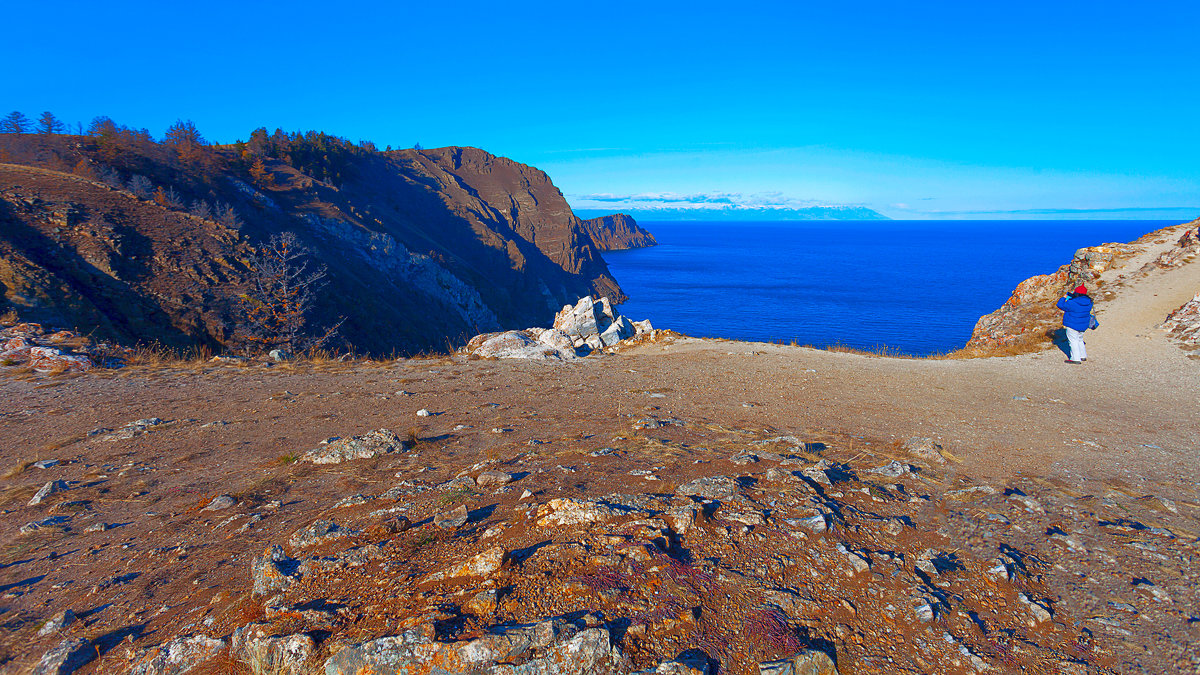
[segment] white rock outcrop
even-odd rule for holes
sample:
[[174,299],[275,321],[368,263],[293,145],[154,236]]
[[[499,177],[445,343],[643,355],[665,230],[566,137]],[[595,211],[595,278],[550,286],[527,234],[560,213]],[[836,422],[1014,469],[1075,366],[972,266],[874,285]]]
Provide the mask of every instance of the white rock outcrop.
[[476,336],[469,341],[463,351],[485,358],[510,358],[569,361],[616,344],[623,340],[650,332],[653,328],[648,320],[634,322],[625,317],[615,313],[607,297],[594,301],[587,295],[573,305],[564,305],[555,317],[552,328],[530,328],[523,330],[481,334]]

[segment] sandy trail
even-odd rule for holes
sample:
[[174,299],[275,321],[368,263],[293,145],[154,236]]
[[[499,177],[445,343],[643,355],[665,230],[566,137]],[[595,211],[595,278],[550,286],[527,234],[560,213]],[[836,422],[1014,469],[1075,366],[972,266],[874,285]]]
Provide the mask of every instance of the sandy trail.
[[[1176,486],[1191,493],[1200,470],[1200,361],[1191,359],[1156,326],[1200,289],[1200,262],[1193,261],[1176,268],[1138,274],[1143,265],[1171,246],[1186,228],[1180,224],[1145,246],[1141,254],[1104,274],[1106,293],[1096,307],[1101,329],[1086,334],[1090,360],[1079,366],[1066,364],[1060,350],[1010,357],[962,360],[911,360],[838,353],[768,344],[685,339],[673,345],[646,346],[640,352],[655,355],[640,365],[689,393],[673,408],[716,417],[731,414],[759,423],[835,429],[876,438],[937,437],[960,461],[963,472],[996,478],[1023,474],[1056,477],[1077,484],[1097,479]],[[743,399],[730,404],[720,400],[722,391]]]

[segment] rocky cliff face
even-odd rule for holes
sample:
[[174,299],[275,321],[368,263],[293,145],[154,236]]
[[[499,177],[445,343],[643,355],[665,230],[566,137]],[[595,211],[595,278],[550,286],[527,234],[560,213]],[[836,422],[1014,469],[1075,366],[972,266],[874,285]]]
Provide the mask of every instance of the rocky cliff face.
[[658,243],[650,232],[639,226],[631,216],[619,213],[581,221],[583,227],[597,247],[602,251],[622,250],[654,246]]
[[[1102,299],[1104,295],[1095,293],[1104,286],[1100,276],[1108,269],[1118,267],[1141,251],[1140,243],[1161,237],[1161,231],[1150,233],[1133,243],[1110,243],[1079,249],[1070,263],[1061,267],[1054,274],[1034,276],[1020,283],[1002,307],[980,318],[964,351],[968,353],[991,354],[1003,351],[1012,352],[1034,351],[1049,344],[1055,331],[1061,327],[1061,313],[1056,306],[1056,300],[1080,284],[1086,285],[1094,299]],[[1189,227],[1175,244],[1137,271],[1174,267],[1200,253],[1200,240],[1195,227]],[[1186,308],[1180,308],[1181,321],[1166,326],[1182,334],[1188,327]]]
[[[0,140],[0,150],[11,163],[0,166],[0,312],[15,311],[21,319],[131,342],[155,341],[180,347],[204,344],[220,349],[229,344],[237,318],[236,297],[247,287],[249,249],[278,232],[293,231],[329,273],[310,323],[321,327],[345,318],[340,332],[348,346],[364,353],[388,353],[447,347],[480,332],[548,323],[560,307],[586,295],[624,298],[588,233],[544,172],[473,148],[356,152],[338,184],[316,179],[279,159],[262,158],[270,178],[253,182],[247,172],[247,160],[232,148],[204,148],[200,160],[183,161],[157,143],[127,148],[115,159],[89,137],[8,135]],[[149,191],[129,187],[139,175],[148,178]],[[211,205],[213,213],[190,214],[200,202]],[[219,216],[223,206],[232,207],[237,218]]]
[[1052,274],[1034,276],[1020,283],[1005,304],[993,312],[980,318],[966,347],[965,351],[992,352],[997,350],[1026,351],[1040,349],[1051,342],[1053,332],[1061,327],[1061,313],[1056,306],[1056,300],[1082,283],[1094,294],[1099,276],[1116,262],[1132,255],[1137,250],[1129,244],[1104,244],[1099,246],[1078,249],[1071,263],[1062,266]]

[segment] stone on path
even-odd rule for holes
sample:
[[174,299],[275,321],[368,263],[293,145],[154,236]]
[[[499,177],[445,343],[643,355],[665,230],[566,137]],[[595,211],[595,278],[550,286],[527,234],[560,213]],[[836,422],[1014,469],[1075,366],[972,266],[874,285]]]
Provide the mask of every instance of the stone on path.
[[836,665],[829,655],[824,652],[816,650],[807,650],[786,658],[759,664],[760,675],[839,675]]
[[33,497],[28,504],[30,506],[35,506],[41,503],[48,496],[55,493],[68,490],[69,486],[67,482],[62,480],[54,480],[46,483]]
[[182,675],[204,662],[212,659],[219,655],[226,647],[225,641],[201,635],[178,638],[162,645],[148,649],[136,658],[130,671],[130,675]]
[[301,459],[317,464],[335,464],[354,459],[369,459],[380,455],[403,451],[406,447],[404,442],[393,432],[387,429],[380,429],[357,436],[327,440],[323,442],[315,448],[304,453]]
[[443,529],[455,529],[465,524],[468,519],[468,511],[465,505],[460,506],[448,512],[442,512],[434,515],[433,520],[434,524]]
[[46,652],[32,671],[32,675],[67,675],[74,672],[89,662],[94,657],[95,651],[86,638],[76,637],[65,640]]

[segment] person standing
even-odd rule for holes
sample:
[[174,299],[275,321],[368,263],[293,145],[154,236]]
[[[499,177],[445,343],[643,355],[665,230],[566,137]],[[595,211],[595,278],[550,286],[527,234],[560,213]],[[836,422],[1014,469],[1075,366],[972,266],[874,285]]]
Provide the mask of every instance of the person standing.
[[1081,284],[1070,293],[1057,301],[1057,307],[1064,312],[1062,321],[1067,337],[1069,351],[1066,363],[1079,364],[1087,360],[1086,349],[1082,334],[1091,327],[1091,321],[1093,301],[1087,293],[1086,287]]

